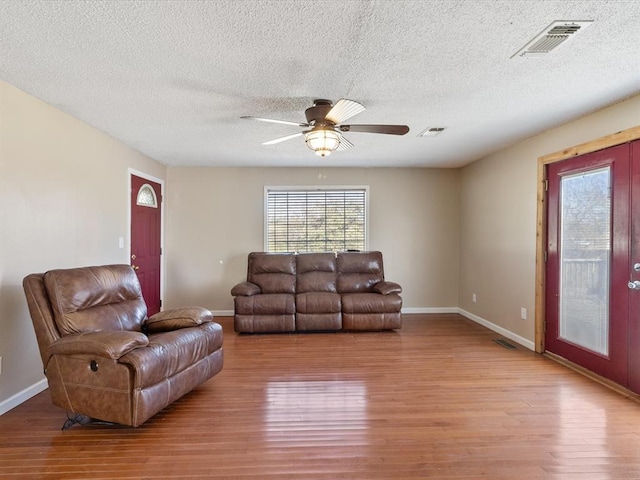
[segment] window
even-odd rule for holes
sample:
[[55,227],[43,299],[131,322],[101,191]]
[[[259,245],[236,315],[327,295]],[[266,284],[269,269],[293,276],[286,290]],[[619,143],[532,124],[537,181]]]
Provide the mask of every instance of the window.
[[143,184],[140,188],[137,195],[137,199],[136,204],[140,206],[144,206],[148,207],[157,208],[157,200],[156,195],[152,187],[148,184]]
[[366,250],[366,211],[367,187],[345,188],[310,188],[290,189],[266,187],[265,250],[271,252],[316,252],[354,250]]

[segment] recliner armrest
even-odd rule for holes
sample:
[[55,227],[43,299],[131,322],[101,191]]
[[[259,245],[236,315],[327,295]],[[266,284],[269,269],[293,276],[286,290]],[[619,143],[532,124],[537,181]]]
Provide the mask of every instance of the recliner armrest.
[[253,283],[249,282],[243,282],[234,286],[231,291],[231,296],[251,296],[256,295],[261,293],[261,288],[257,285]]
[[149,333],[153,333],[171,331],[183,328],[198,326],[204,323],[213,321],[213,315],[211,311],[201,307],[183,307],[185,308],[173,309],[157,313],[146,319],[143,325],[143,329]]
[[106,358],[118,359],[127,353],[137,348],[147,346],[149,343],[148,337],[141,332],[127,331],[104,331],[100,332],[88,332],[65,336],[52,343],[48,348],[49,355],[62,354],[86,354],[95,355]]
[[384,281],[376,284],[372,287],[372,291],[383,295],[396,294],[400,294],[402,291],[402,287],[398,284],[394,282]]

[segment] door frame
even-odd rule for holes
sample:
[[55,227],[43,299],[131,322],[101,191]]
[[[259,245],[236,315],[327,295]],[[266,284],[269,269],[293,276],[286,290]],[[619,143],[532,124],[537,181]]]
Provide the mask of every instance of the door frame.
[[[128,194],[127,201],[127,218],[128,240],[125,247],[126,253],[126,263],[131,264],[131,241],[132,237],[131,224],[132,217],[131,206],[131,195],[132,187],[131,176],[134,175],[141,178],[160,184],[161,189],[160,210],[160,246],[161,250],[160,267],[160,299],[164,300],[165,296],[165,266],[164,243],[164,221],[165,217],[164,206],[164,180],[132,168],[128,168],[127,173],[127,190]],[[164,311],[164,302],[161,301],[160,311]]]
[[547,168],[549,164],[575,157],[640,139],[640,125],[581,144],[539,157],[537,169],[537,203],[536,236],[535,304],[535,352],[540,353],[545,353],[545,327],[546,323],[545,312],[546,268],[547,220],[547,195],[546,188],[548,177]]

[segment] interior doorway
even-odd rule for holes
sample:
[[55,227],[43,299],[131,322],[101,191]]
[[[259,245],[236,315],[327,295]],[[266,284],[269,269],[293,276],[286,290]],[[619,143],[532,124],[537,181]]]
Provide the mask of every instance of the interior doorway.
[[162,306],[161,291],[162,220],[162,186],[160,182],[131,173],[130,178],[131,189],[130,204],[131,217],[130,232],[130,263],[136,272],[142,289],[142,293],[147,307],[147,315],[150,316],[160,311]]

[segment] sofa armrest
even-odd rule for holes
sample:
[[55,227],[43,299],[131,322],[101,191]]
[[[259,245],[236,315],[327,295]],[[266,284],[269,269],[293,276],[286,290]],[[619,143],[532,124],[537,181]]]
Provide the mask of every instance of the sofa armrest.
[[147,333],[153,333],[171,331],[179,329],[197,326],[209,322],[213,321],[213,313],[206,309],[201,307],[184,307],[186,308],[173,309],[157,313],[145,320],[143,327]]
[[234,286],[231,291],[231,296],[251,296],[256,295],[261,293],[261,288],[257,285],[253,283],[249,282],[243,282]]
[[52,343],[48,348],[49,355],[62,354],[70,355],[75,354],[85,354],[94,355],[106,358],[118,359],[127,353],[137,348],[147,346],[149,342],[148,337],[141,332],[127,331],[104,331],[100,332],[88,332],[65,336]]
[[383,295],[396,294],[400,294],[402,291],[402,287],[398,284],[394,282],[384,281],[376,284],[372,287],[372,291]]

